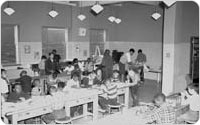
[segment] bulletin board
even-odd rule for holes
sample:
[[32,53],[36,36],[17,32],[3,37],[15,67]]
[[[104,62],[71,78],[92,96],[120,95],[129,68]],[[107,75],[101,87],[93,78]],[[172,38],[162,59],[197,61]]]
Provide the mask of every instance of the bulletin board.
[[40,59],[42,55],[42,43],[40,42],[19,42],[19,59],[21,64],[32,64],[39,63],[40,61]]

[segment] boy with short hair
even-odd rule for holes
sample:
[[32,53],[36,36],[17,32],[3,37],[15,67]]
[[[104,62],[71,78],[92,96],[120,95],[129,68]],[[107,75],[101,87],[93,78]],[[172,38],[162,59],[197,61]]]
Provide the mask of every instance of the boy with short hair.
[[166,96],[162,93],[160,93],[156,95],[155,94],[154,101],[156,108],[155,108],[151,111],[145,114],[144,117],[144,121],[147,123],[153,123],[155,122],[157,124],[163,124],[167,123],[174,124],[176,120],[175,113],[175,109],[171,106],[167,104],[165,100],[166,100]]
[[118,70],[114,70],[113,73],[111,80],[111,81],[115,83],[119,83],[120,81],[120,75]]
[[42,87],[40,83],[40,80],[38,79],[34,79],[33,82],[33,86],[35,87],[32,88],[31,95],[34,96],[40,96],[42,93]]
[[117,101],[117,85],[112,83],[110,79],[107,79],[103,85],[101,87],[102,91],[106,94],[104,95],[99,96],[99,103],[100,107],[104,110],[107,110],[108,108],[109,103],[111,105],[118,105],[119,103]]
[[16,83],[15,86],[15,91],[9,94],[7,100],[9,102],[20,102],[30,98],[29,94],[23,92],[21,85],[22,84]]

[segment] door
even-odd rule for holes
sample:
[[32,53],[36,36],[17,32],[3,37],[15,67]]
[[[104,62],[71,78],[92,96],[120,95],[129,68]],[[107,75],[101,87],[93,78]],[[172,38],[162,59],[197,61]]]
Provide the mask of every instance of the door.
[[67,39],[68,34],[67,29],[63,28],[56,28],[44,27],[42,31],[42,51],[43,55],[49,56],[47,55],[51,52],[52,52],[53,49],[57,50],[57,55],[58,53],[61,57],[61,61],[66,60],[66,54],[67,56],[66,49],[66,44],[68,40]]
[[106,39],[106,31],[103,29],[90,29],[90,55],[94,55],[95,54],[95,50],[97,46],[98,46],[102,55],[103,55],[104,51],[104,46]]
[[198,83],[199,75],[199,38],[197,37],[191,37],[191,52],[190,67],[190,73],[192,77],[193,83]]

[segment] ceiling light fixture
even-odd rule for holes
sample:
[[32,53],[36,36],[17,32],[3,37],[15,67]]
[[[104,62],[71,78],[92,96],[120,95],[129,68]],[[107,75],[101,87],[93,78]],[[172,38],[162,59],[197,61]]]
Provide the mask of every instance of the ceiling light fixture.
[[91,9],[97,14],[98,14],[104,9],[103,6],[100,5],[98,1],[94,4],[96,5],[93,5]]
[[153,13],[151,16],[154,20],[158,20],[161,16],[161,14],[157,12]]
[[86,19],[86,17],[83,13],[82,15],[82,1],[80,1],[80,5],[81,9],[80,7],[80,14],[76,17],[81,21],[82,21]]
[[116,18],[114,16],[110,16],[109,18],[108,16],[108,20],[111,22],[114,22]]
[[[161,15],[157,10],[157,6],[155,6],[155,10],[153,14],[151,16],[156,22],[161,16]],[[158,3],[158,5],[159,5],[159,4]]]
[[7,6],[4,10],[4,12],[9,16],[11,16],[14,12],[15,14],[15,10],[14,9],[10,7],[9,2],[9,0]]
[[116,18],[115,21],[117,24],[121,23],[122,20],[120,18]]
[[60,14],[55,10],[53,6],[53,1],[52,3],[52,8],[50,12],[48,13],[50,17],[54,18]]
[[165,0],[163,1],[164,3],[167,7],[171,7],[176,1],[177,0]]
[[79,20],[83,21],[84,20],[86,19],[86,16],[82,14],[81,14],[77,16]]

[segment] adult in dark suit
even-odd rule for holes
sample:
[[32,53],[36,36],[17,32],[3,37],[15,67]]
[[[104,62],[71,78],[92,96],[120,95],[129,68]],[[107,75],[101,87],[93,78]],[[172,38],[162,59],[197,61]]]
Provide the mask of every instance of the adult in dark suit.
[[49,53],[49,58],[46,60],[45,65],[45,74],[48,75],[52,74],[53,73],[56,71],[56,64],[54,60],[54,54],[53,53]]

